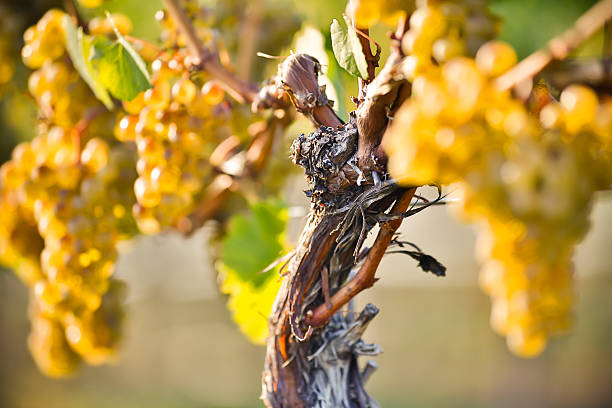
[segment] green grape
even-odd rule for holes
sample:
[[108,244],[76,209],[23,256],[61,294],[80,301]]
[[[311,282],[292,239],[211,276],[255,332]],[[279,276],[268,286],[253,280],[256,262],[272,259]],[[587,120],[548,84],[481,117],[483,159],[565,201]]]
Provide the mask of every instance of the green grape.
[[560,103],[563,110],[563,119],[568,132],[574,134],[581,130],[582,127],[586,126],[594,121],[597,110],[599,104],[597,96],[593,90],[585,86],[579,85],[572,85],[563,90],[560,96]]
[[213,81],[209,81],[204,84],[201,91],[203,100],[210,105],[216,105],[222,102],[224,96],[224,92],[221,86],[217,82]]

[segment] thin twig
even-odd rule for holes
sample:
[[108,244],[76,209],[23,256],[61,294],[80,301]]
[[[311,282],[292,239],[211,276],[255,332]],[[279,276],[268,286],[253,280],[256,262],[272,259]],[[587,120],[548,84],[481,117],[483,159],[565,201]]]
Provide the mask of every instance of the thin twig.
[[202,197],[199,201],[197,206],[190,216],[189,223],[185,223],[183,227],[177,226],[178,230],[185,234],[189,234],[193,232],[203,225],[206,221],[210,219],[221,210],[231,192],[238,190],[238,183],[234,178],[226,174],[221,174],[216,177],[204,191]]
[[[388,247],[396,231],[401,224],[402,220],[398,219],[382,224],[379,232],[375,241],[358,273],[347,283],[330,298],[331,306],[323,304],[314,309],[312,313],[308,313],[307,324],[314,327],[318,327],[324,325],[340,308],[346,304],[361,291],[373,285],[375,281],[375,274],[379,264]],[[404,212],[408,208],[417,188],[411,188],[395,203],[390,214],[399,214]]]
[[[156,45],[146,40],[128,35],[124,35],[124,38],[129,42],[136,46],[138,51],[145,50],[143,49],[147,48],[151,49],[155,54],[155,58],[162,57],[166,59],[170,59],[171,57],[167,52]],[[144,55],[143,58],[148,59]]]
[[[375,69],[378,65],[378,59],[372,53],[370,44],[369,31],[367,28],[359,28],[355,26],[354,29],[359,34],[358,38],[367,63],[367,67],[368,79],[359,78],[359,95],[362,96],[365,94],[366,85],[374,80],[375,74]],[[380,47],[377,43],[377,57],[379,54]]]
[[179,4],[179,0],[164,0],[168,13],[184,36],[189,50],[193,58],[193,66],[199,66],[222,84],[225,90],[235,99],[240,103],[251,103],[255,100],[258,90],[256,86],[247,82],[241,80],[225,68],[217,61],[216,54],[205,48],[197,36],[196,30],[185,12]]
[[252,142],[246,151],[246,161],[245,166],[246,174],[254,178],[265,168],[272,154],[275,140],[280,140],[285,130],[294,120],[294,114],[288,109],[276,109],[271,117],[265,122],[265,127],[255,134]]
[[553,60],[561,60],[567,57],[569,53],[579,46],[582,42],[599,30],[606,22],[612,18],[612,0],[602,0],[596,4],[581,16],[572,27],[559,36],[549,41],[545,49],[539,50],[527,57],[507,72],[496,79],[495,86],[502,91],[506,91],[531,78],[539,73]]
[[83,147],[82,139],[84,133],[95,119],[106,112],[108,111],[102,104],[93,108],[88,109],[84,116],[72,129],[72,135],[73,141],[76,147],[78,154],[76,158],[76,164],[81,164],[81,151]]
[[248,5],[241,21],[241,29],[239,34],[241,39],[239,42],[237,56],[237,66],[236,73],[238,77],[246,80],[250,80],[251,70],[252,72],[253,59],[256,54],[255,52],[259,34],[260,34],[260,27],[262,20],[262,14],[264,7],[261,0],[252,0]]
[[563,61],[557,61],[550,64],[543,70],[542,75],[551,85],[558,89],[562,89],[573,83],[579,83],[587,85],[598,91],[609,92],[612,90],[612,71],[609,66],[611,62],[610,58],[598,59],[567,59]]
[[77,27],[82,27],[85,33],[89,32],[88,31],[87,23],[82,17],[79,13],[74,0],[64,0],[64,6],[67,12],[72,18]]

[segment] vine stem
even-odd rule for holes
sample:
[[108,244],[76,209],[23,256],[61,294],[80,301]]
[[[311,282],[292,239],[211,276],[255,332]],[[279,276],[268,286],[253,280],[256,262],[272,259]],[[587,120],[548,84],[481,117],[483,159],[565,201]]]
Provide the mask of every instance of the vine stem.
[[546,48],[539,50],[528,56],[508,71],[496,79],[495,86],[501,91],[505,91],[511,89],[524,81],[533,77],[543,70],[551,61],[564,59],[585,40],[595,33],[608,21],[612,18],[612,0],[601,0],[587,11],[576,21],[572,27],[559,36],[554,38],[548,42]]
[[254,85],[249,83],[238,78],[224,67],[217,61],[216,54],[207,49],[198,38],[195,28],[187,15],[180,5],[178,0],[163,0],[170,16],[177,26],[179,30],[184,36],[193,59],[193,65],[199,66],[222,84],[226,91],[235,99],[240,103],[251,103],[257,98],[258,88]]
[[[391,38],[391,52],[385,64],[374,79],[369,84],[365,85],[365,94],[360,100],[356,110],[359,139],[357,155],[358,163],[362,170],[374,168],[373,159],[376,155],[376,151],[382,139],[389,122],[388,112],[392,105],[400,105],[402,101],[408,94],[398,94],[405,82],[397,79],[399,67],[404,57],[401,47],[401,42],[408,28],[408,22],[406,18],[401,18],[396,29]],[[370,43],[366,40],[368,47]]]
[[[328,303],[323,303],[312,311],[307,314],[307,319],[306,323],[314,327],[319,327],[327,323],[332,316],[359,293],[363,290],[372,286],[376,282],[375,275],[378,267],[394,234],[401,224],[402,219],[397,219],[382,224],[375,241],[358,273],[332,296]],[[406,191],[392,207],[391,214],[399,214],[403,212],[408,208],[415,193],[417,187],[413,187]]]
[[82,143],[82,138],[83,134],[91,124],[94,120],[107,111],[104,106],[97,106],[96,108],[90,109],[86,112],[84,116],[73,128],[72,136],[74,139],[75,146],[77,147],[78,156],[76,159],[76,164],[81,164],[81,153],[83,148]]

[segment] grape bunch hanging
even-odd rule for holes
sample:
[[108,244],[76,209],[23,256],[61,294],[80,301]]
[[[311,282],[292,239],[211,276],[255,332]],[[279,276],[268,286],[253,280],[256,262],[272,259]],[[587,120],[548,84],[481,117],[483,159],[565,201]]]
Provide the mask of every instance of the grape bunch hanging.
[[410,18],[410,28],[402,42],[402,48],[406,55],[402,72],[412,83],[412,98],[397,111],[390,135],[385,144],[391,174],[403,183],[410,185],[447,184],[462,197],[456,212],[462,220],[478,224],[477,255],[481,262],[480,285],[492,300],[491,325],[495,331],[506,336],[509,349],[520,356],[531,357],[537,355],[544,349],[549,335],[566,331],[571,325],[571,309],[574,301],[572,256],[575,247],[589,229],[589,215],[595,192],[610,188],[610,136],[612,129],[612,100],[606,96],[600,97],[591,89],[582,85],[571,85],[562,90],[558,99],[554,98],[546,84],[535,84],[529,104],[515,98],[509,90],[500,89],[495,79],[515,65],[518,56],[509,44],[494,40],[484,42],[495,35],[498,23],[485,9],[486,2],[420,1]]
[[[62,376],[72,373],[82,361],[96,365],[113,361],[117,355],[123,317],[122,304],[125,293],[124,284],[113,277],[118,253],[117,244],[140,233],[153,234],[185,224],[215,174],[208,159],[221,142],[231,137],[240,143],[247,141],[247,125],[257,118],[248,108],[234,107],[226,99],[220,84],[202,74],[193,77],[185,62],[184,40],[161,11],[158,15],[164,29],[161,47],[144,42],[139,49],[141,57],[152,66],[151,88],[122,103],[114,101],[111,109],[99,100],[72,61],[68,52],[66,22],[72,18],[58,9],[50,9],[35,25],[24,31],[23,63],[33,70],[28,79],[28,89],[38,108],[37,136],[31,141],[19,144],[13,151],[11,159],[0,168],[0,258],[30,289],[29,313],[32,325],[28,345],[40,370],[49,376]],[[131,20],[121,13],[95,18],[87,24],[88,35],[105,38],[129,34],[132,28]],[[205,40],[213,39],[212,29],[202,23],[197,32]],[[88,7],[98,7],[100,2],[81,2]],[[190,2],[192,12],[200,10]]]

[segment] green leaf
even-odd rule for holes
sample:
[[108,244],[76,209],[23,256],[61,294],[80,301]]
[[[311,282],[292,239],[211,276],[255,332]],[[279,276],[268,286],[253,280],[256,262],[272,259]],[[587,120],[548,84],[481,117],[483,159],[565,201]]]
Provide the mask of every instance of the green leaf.
[[227,234],[223,242],[223,255],[221,261],[226,267],[236,272],[241,279],[252,282],[256,286],[262,285],[271,274],[267,273],[263,274],[257,273],[264,269],[283,254],[284,246],[284,235],[287,218],[287,208],[281,201],[268,201],[250,205],[251,216],[247,217],[241,214],[235,215],[229,221]]
[[230,219],[226,235],[222,243],[222,256],[216,266],[219,272],[222,292],[229,295],[228,306],[241,331],[254,343],[263,344],[268,334],[267,320],[280,285],[278,273],[279,266],[265,273],[259,273],[286,252],[285,241],[285,232],[287,221],[287,206],[280,200],[271,200],[250,205],[250,216],[236,214]]
[[107,109],[112,110],[114,105],[108,93],[103,85],[96,79],[97,75],[91,62],[90,55],[92,51],[92,38],[84,34],[81,28],[77,28],[68,15],[64,19],[64,24],[66,36],[66,46],[73,65],[81,77],[87,84],[98,99],[105,105]]
[[115,33],[117,37],[117,41],[110,44],[106,44],[102,42],[96,42],[95,66],[97,70],[98,81],[115,97],[123,101],[128,101],[133,99],[140,93],[148,89],[152,88],[151,80],[146,65],[140,56],[120,33],[115,27]]
[[346,28],[334,18],[330,28],[332,44],[334,55],[340,66],[353,75],[364,79],[368,79],[367,62],[356,32],[349,17],[345,15],[343,16]]

